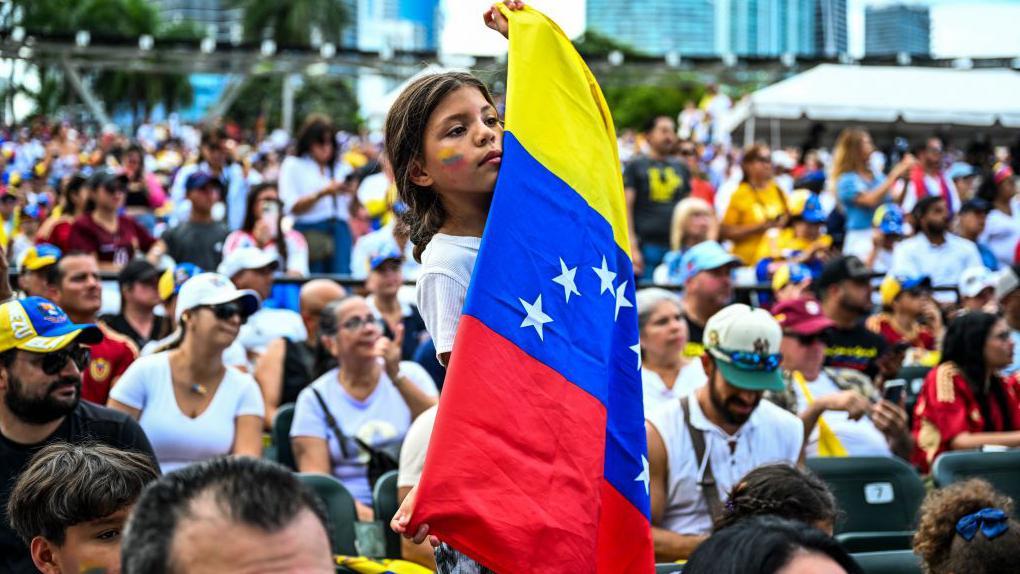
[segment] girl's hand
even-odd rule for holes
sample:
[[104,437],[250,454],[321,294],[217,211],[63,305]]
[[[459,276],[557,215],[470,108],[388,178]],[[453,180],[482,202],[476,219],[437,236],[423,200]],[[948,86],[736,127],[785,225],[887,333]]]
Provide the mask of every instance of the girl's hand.
[[252,231],[252,234],[260,247],[266,245],[274,239],[272,231],[266,222],[261,218],[256,220],[256,221]]
[[[497,31],[507,39],[509,34],[509,23],[506,17],[498,10],[497,5],[494,5],[482,15],[486,25],[492,29]],[[523,1],[519,0],[504,0],[504,4],[511,10],[522,10],[525,5]]]
[[417,531],[412,533],[406,528],[409,522],[412,514],[416,496],[417,485],[409,491],[409,492],[402,502],[398,510],[391,520],[390,525],[392,530],[406,538],[410,539],[416,544],[421,544],[428,537],[430,544],[434,547],[438,547],[440,543],[436,537],[428,535],[429,527],[427,524],[420,525]]

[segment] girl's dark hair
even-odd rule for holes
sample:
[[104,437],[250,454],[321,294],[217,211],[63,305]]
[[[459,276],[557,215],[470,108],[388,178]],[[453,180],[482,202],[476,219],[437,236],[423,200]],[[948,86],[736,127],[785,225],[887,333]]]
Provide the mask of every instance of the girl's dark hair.
[[85,183],[87,178],[79,172],[72,175],[63,181],[60,197],[61,199],[62,214],[69,216],[76,216],[80,214],[74,212],[76,208],[70,197],[76,193],[80,193]]
[[718,531],[754,516],[765,515],[775,515],[783,518],[796,520],[809,524],[829,523],[834,524],[839,514],[835,498],[825,483],[808,471],[786,464],[771,464],[756,468],[743,477],[730,493],[723,513],[714,524],[714,530]]
[[410,240],[414,245],[414,259],[420,263],[422,253],[429,242],[445,222],[446,213],[438,196],[433,190],[416,185],[411,180],[412,169],[416,161],[421,162],[424,158],[424,133],[431,115],[447,95],[463,87],[472,87],[478,89],[486,100],[495,108],[495,104],[488,90],[482,82],[467,72],[445,72],[422,76],[410,83],[392,105],[385,123],[385,151],[391,165],[400,199],[408,208],[402,217],[402,223],[408,227]]
[[[252,234],[257,219],[262,215],[255,213],[255,209],[258,202],[258,198],[261,193],[270,189],[278,189],[277,184],[274,180],[269,182],[265,182],[252,186],[246,200],[246,208],[245,215],[242,226],[242,230]],[[279,258],[280,269],[286,271],[287,267],[288,255],[286,242],[281,229],[280,223],[283,215],[282,202],[277,200],[278,205],[282,208],[278,210],[277,230],[278,228],[277,247]]]
[[310,153],[312,145],[317,143],[328,142],[333,144],[333,154],[328,164],[332,166],[335,161],[337,151],[337,147],[335,141],[335,130],[331,121],[327,116],[319,114],[310,114],[305,120],[298,134],[296,145],[296,156],[302,157]]
[[997,400],[1000,411],[1007,419],[1005,423],[1012,427],[1018,422],[1010,420],[1008,404],[1001,379],[994,371],[989,371],[984,359],[984,347],[994,326],[1000,319],[997,315],[983,312],[968,312],[951,321],[944,337],[941,358],[942,363],[952,362],[958,368],[977,399],[985,424],[985,431],[994,431],[994,421],[991,416],[990,401]]
[[980,180],[982,180],[974,194],[978,197],[990,203],[994,203],[999,193],[999,184],[996,183],[994,177],[994,171],[986,170],[982,172]]
[[1012,516],[1013,512],[1013,500],[998,492],[986,481],[979,479],[971,479],[935,490],[928,494],[920,509],[920,520],[913,544],[915,553],[922,558],[927,573],[934,574],[965,573],[972,574],[989,574],[1014,571],[1016,558],[1020,553],[1020,524],[1014,519],[1009,520],[1008,531],[990,541],[984,534],[978,533],[970,542],[957,535],[955,528],[960,518],[989,507],[997,508]]
[[684,574],[774,574],[787,565],[795,555],[801,552],[826,555],[841,566],[848,574],[863,574],[862,570],[848,553],[833,538],[818,530],[802,523],[773,516],[754,516],[715,533],[697,547],[683,569]]

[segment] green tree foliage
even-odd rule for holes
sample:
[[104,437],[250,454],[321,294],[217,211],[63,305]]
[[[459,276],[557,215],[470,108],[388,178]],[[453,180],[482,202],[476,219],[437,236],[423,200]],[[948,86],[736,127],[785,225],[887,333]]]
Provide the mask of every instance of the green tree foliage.
[[[350,87],[344,79],[333,76],[304,77],[304,83],[295,94],[295,122],[298,126],[309,113],[320,113],[330,117],[339,129],[355,130],[361,125],[356,98]],[[265,115],[268,129],[272,130],[282,125],[282,76],[260,76],[248,81],[242,89],[241,93],[225,114],[227,118],[237,122],[241,125],[254,125],[256,119]]]
[[288,0],[284,1],[250,0],[231,0],[231,5],[243,9],[243,25],[246,39],[250,41],[260,41],[264,31],[268,30],[277,43],[283,46],[309,46],[311,25],[315,25],[321,33],[323,41],[339,45],[343,27],[347,24],[347,13],[343,0]]
[[605,56],[614,51],[618,51],[627,56],[641,55],[641,53],[630,45],[620,42],[593,30],[588,30],[572,41],[574,46],[581,55],[586,57],[595,56]]
[[692,82],[686,82],[676,79],[671,79],[655,85],[626,85],[618,86],[602,84],[603,92],[618,129],[634,128],[639,130],[646,120],[654,116],[665,115],[675,119],[683,108],[686,102],[691,100],[698,102],[704,91],[703,86]]

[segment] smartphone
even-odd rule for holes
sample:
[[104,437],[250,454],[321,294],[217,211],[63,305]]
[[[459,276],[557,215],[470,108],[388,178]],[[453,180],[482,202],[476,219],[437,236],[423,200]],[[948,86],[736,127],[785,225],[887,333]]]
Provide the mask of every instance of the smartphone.
[[279,204],[274,201],[263,201],[262,212],[261,217],[265,224],[271,231],[272,236],[274,239],[278,237],[279,233]]
[[883,399],[894,404],[900,405],[903,400],[906,388],[904,380],[890,380],[885,383],[883,391]]

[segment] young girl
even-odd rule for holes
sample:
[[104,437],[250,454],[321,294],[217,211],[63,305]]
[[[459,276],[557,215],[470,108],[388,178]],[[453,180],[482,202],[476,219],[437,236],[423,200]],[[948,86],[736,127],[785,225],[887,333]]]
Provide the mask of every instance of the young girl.
[[[455,337],[501,162],[503,128],[494,101],[483,83],[468,73],[448,72],[420,77],[409,85],[393,104],[385,125],[386,154],[390,160],[401,200],[408,208],[403,220],[410,228],[410,239],[415,244],[414,256],[423,265],[416,285],[418,305],[427,328],[435,343],[437,355],[443,366],[449,363]],[[436,552],[438,572],[483,573],[490,571],[443,544]],[[428,525],[422,525],[417,532],[407,531],[416,494],[412,489],[390,524],[393,529],[420,544],[428,536]],[[484,14],[486,25],[508,37],[509,22],[495,7]],[[504,3],[512,10],[523,9],[523,1],[508,0]]]

